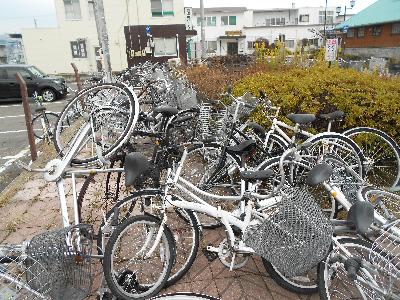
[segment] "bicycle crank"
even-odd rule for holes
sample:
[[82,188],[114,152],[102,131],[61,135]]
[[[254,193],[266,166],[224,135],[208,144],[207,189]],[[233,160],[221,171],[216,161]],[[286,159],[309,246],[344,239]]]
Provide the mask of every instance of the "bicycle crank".
[[229,244],[227,239],[224,239],[220,244],[218,248],[218,256],[222,264],[232,270],[241,268],[246,265],[249,259],[250,255],[249,253],[241,253],[234,250]]

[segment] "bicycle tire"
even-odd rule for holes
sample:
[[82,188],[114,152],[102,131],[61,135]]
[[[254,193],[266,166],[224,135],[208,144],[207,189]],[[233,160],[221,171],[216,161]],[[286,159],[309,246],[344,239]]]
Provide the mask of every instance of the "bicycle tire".
[[[171,214],[167,211],[168,216],[167,220],[167,224],[173,235],[176,245],[176,261],[172,269],[169,277],[166,283],[166,286],[170,286],[174,284],[184,276],[190,268],[196,258],[200,242],[200,227],[199,222],[195,213],[191,211],[178,209],[175,209],[175,214]],[[119,213],[119,223],[122,222],[134,213],[135,207],[141,207],[139,213],[148,213],[143,211],[142,206],[139,200],[150,202],[150,197],[158,197],[163,195],[163,190],[142,190],[136,192],[115,204],[115,206],[107,212],[106,217],[108,221],[113,217],[115,207],[121,208],[130,204],[132,205],[126,211]],[[102,247],[102,231],[101,229],[104,225],[104,221],[99,230],[97,244],[100,250]],[[181,223],[173,221],[181,219]],[[189,227],[191,232],[189,237]],[[180,197],[173,196],[175,199]],[[175,218],[176,214],[179,218]],[[186,233],[183,237],[182,233]]]
[[[400,148],[393,138],[392,138],[387,134],[379,129],[367,127],[356,127],[343,132],[343,134],[349,137],[355,141],[364,153],[365,160],[363,161],[367,180],[373,185],[378,186],[385,186],[390,188],[394,188],[400,186]],[[379,176],[383,176],[384,178],[385,185],[382,185],[382,180],[379,180]]]
[[[319,293],[320,299],[324,300],[328,300],[332,299],[330,295],[328,284],[332,285],[335,280],[343,273],[343,277],[347,280],[347,286],[350,284],[354,284],[355,281],[353,281],[347,278],[347,274],[343,267],[342,268],[337,264],[335,264],[335,272],[329,275],[329,279],[327,279],[329,270],[328,270],[331,253],[318,265],[318,275]],[[361,250],[364,250],[369,255],[371,248],[372,244],[364,240],[348,238],[343,238],[339,240],[342,246],[345,247],[349,252],[349,247],[358,248],[357,252],[358,256],[361,255]],[[343,299],[364,299],[361,295],[359,298],[355,297],[357,295],[351,295],[348,293],[344,294],[339,289],[338,293],[340,293],[345,297],[347,297]],[[346,283],[340,282],[340,287],[345,287]],[[379,297],[374,299],[384,299]],[[379,285],[380,289],[384,286]],[[359,295],[359,291],[355,293]],[[379,253],[374,254],[379,256]],[[374,275],[375,280],[376,279],[376,275]],[[335,297],[334,299],[339,299]]]
[[[51,112],[45,112],[46,117],[45,117],[44,121],[48,124],[45,125],[48,126],[49,130],[49,139],[51,140],[54,134],[55,124],[57,123],[59,116],[58,114]],[[44,139],[44,135],[41,120],[42,114],[40,114],[33,117],[31,124],[32,124],[34,136],[39,139]],[[52,126],[50,123],[49,119],[50,119],[54,120],[54,124]],[[42,134],[38,134],[39,129]],[[51,116],[50,118],[48,117]]]
[[[150,226],[156,226],[157,231],[160,224],[160,220],[150,215],[140,215],[127,218],[126,220],[117,226],[111,235],[104,252],[103,267],[105,280],[113,295],[120,299],[142,299],[149,298],[156,295],[165,285],[174,263],[175,249],[174,239],[168,227],[165,224],[160,242],[163,246],[163,250],[159,250],[161,255],[162,271],[157,278],[154,283],[138,283],[136,278],[144,278],[135,270],[126,269],[119,273],[114,270],[114,263],[113,258],[115,251],[116,244],[121,238],[121,236],[135,225],[142,224],[145,228],[145,233],[149,234],[149,232],[154,235],[155,231],[147,231]],[[130,252],[136,244],[130,244]],[[139,249],[140,256],[144,249]],[[128,260],[132,266],[133,259]],[[150,271],[150,268],[145,268],[144,271]],[[137,291],[136,294],[131,292]],[[132,237],[131,233],[128,237]],[[128,287],[131,291],[127,291]],[[138,246],[143,248],[143,245]],[[121,285],[123,281],[124,286]]]
[[[95,101],[91,103],[92,106],[89,105],[90,102],[88,97],[103,97],[108,100],[107,95],[103,95],[108,89],[108,92],[115,91],[119,93],[123,96],[123,104],[115,104],[122,99],[117,97],[112,99],[107,108],[98,109],[94,116],[101,118],[101,112],[106,112],[112,108],[117,109],[118,105],[122,105],[120,110],[121,114],[128,115],[127,121],[123,124],[123,130],[116,140],[111,143],[102,153],[105,158],[109,158],[121,147],[127,142],[136,124],[138,118],[139,106],[137,98],[134,92],[128,87],[120,83],[101,83],[87,88],[79,92],[63,109],[57,122],[53,140],[57,152],[61,157],[65,155],[65,149],[68,143],[68,142],[63,143],[61,135],[62,130],[62,126],[66,121],[71,125],[69,128],[73,127],[72,118],[69,114],[73,113],[73,117],[77,117],[77,119],[82,121],[85,110],[95,107]],[[76,154],[71,163],[76,165],[89,164],[97,161],[98,159],[97,154],[92,155],[88,157],[79,158]],[[92,112],[86,112],[86,114],[90,114]],[[106,123],[107,119],[102,122]],[[127,104],[128,108],[124,108]],[[109,111],[108,115],[112,115]],[[76,126],[80,126],[78,122]],[[107,115],[102,118],[107,118]]]

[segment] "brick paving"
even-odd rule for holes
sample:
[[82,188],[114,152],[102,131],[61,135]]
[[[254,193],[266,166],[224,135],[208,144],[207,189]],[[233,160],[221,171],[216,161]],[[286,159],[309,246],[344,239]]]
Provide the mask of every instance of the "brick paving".
[[[238,270],[230,271],[217,259],[210,263],[200,250],[191,269],[177,284],[162,291],[162,293],[182,292],[196,292],[227,300],[246,299],[300,300],[313,299],[319,299],[318,295],[299,295],[291,293],[277,285],[267,274],[260,258],[256,256],[251,257],[246,265]],[[0,243],[19,243],[29,238],[33,235],[51,229],[61,227],[61,222],[57,189],[55,183],[48,183],[42,179],[42,174],[35,174],[33,179],[19,188],[17,193],[8,200],[7,204],[0,209]],[[212,243],[216,247],[225,237],[223,229],[216,230],[204,230],[201,245]],[[65,190],[68,196],[69,207],[72,217],[72,199],[71,194],[72,188],[67,178]],[[94,291],[98,287],[100,280],[101,268],[98,262],[96,268],[97,277],[95,282]],[[82,184],[82,179],[78,184],[78,191]],[[95,294],[88,298],[95,299]]]

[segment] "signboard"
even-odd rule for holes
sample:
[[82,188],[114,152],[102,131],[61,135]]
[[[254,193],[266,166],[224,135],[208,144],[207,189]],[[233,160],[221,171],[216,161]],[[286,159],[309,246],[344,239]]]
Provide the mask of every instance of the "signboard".
[[238,30],[234,31],[225,31],[225,35],[228,36],[240,36],[242,35],[242,31],[241,30]]
[[193,30],[192,19],[192,8],[190,7],[185,7],[184,10],[185,18],[185,22],[186,30]]
[[346,24],[343,28],[343,33],[347,33],[349,26],[347,25]]
[[334,38],[336,39],[327,39],[326,41],[325,56],[325,60],[329,62],[334,61],[336,60],[338,48],[338,39]]

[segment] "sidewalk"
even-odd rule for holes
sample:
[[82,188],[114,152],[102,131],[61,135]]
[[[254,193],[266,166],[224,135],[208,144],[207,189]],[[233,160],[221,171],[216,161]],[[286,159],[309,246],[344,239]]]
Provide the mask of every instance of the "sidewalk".
[[[167,293],[187,291],[200,293],[228,300],[244,299],[303,300],[310,299],[314,300],[319,299],[318,295],[297,295],[289,292],[277,285],[266,272],[260,258],[255,256],[250,258],[247,264],[241,269],[230,272],[218,259],[210,263],[200,250],[197,258],[188,273],[178,283],[162,292],[162,294]],[[43,179],[42,174],[34,174],[31,180],[25,183],[14,182],[13,191],[8,190],[9,196],[3,193],[3,198],[0,204],[0,243],[20,243],[34,235],[47,230],[61,227],[61,222],[57,189],[55,183],[48,183]],[[224,232],[221,228],[217,230],[205,230],[200,245],[206,245],[210,243],[216,246],[225,238]],[[66,179],[66,190],[68,196],[69,208],[72,209],[72,202],[70,180]],[[83,182],[83,179],[78,184],[78,192]],[[95,270],[100,269],[100,265],[96,262]],[[95,294],[88,299],[96,299]],[[99,282],[98,278],[94,282]],[[95,285],[94,290],[98,289]]]

